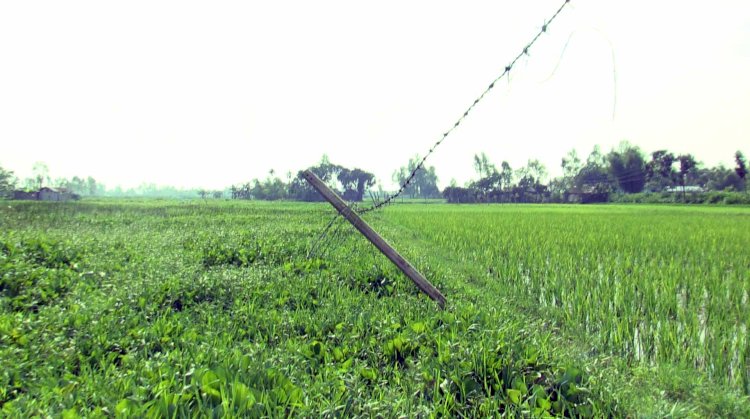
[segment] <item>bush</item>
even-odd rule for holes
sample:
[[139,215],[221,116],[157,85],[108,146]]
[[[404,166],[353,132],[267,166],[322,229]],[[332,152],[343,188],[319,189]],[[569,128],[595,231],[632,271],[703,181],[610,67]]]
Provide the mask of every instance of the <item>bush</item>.
[[610,202],[619,203],[642,203],[655,204],[659,203],[666,204],[680,203],[693,204],[710,204],[733,205],[750,205],[750,194],[728,191],[711,191],[713,192],[693,193],[688,193],[683,196],[680,192],[673,193],[669,192],[653,193],[649,192],[632,194],[619,194],[610,196]]

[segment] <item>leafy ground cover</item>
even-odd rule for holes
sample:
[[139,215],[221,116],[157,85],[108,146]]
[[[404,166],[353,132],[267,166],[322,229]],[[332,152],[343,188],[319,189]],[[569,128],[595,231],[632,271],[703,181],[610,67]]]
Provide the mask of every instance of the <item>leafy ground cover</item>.
[[336,228],[330,244],[308,259],[308,251],[333,213],[327,205],[298,203],[139,201],[86,201],[75,203],[5,202],[0,210],[0,410],[6,416],[61,415],[68,417],[375,416],[749,416],[748,292],[750,288],[749,211],[743,208],[490,206],[409,205],[390,207],[369,220],[447,296],[450,305],[442,312],[349,227]]

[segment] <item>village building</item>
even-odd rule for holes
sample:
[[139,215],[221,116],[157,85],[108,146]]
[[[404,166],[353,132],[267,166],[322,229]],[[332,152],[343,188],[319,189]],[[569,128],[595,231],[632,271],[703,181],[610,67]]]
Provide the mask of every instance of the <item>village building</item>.
[[66,188],[55,189],[47,187],[43,187],[36,191],[29,191],[17,190],[13,192],[13,200],[29,200],[52,201],[63,201],[76,200],[81,199],[79,195],[72,192]]
[[581,188],[571,188],[564,193],[564,198],[563,202],[570,203],[580,203],[584,204],[589,203],[598,203],[607,202],[609,199],[609,192],[603,192],[598,190],[593,186],[589,185],[585,185]]
[[17,200],[37,200],[38,196],[37,192],[33,191],[17,190],[13,191],[12,199]]
[[692,185],[685,186],[679,186],[669,187],[665,189],[665,192],[674,193],[680,193],[684,192],[689,193],[698,193],[705,192],[704,188],[700,186]]

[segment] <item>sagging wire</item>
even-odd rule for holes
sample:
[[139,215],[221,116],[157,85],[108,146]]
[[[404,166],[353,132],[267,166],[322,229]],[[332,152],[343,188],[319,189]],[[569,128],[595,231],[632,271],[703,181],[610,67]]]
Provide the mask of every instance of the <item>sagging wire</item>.
[[[586,28],[596,32],[607,42],[610,48],[612,65],[613,83],[613,93],[612,116],[612,120],[616,120],[617,92],[617,71],[615,49],[612,42],[603,31],[595,27]],[[572,38],[579,33],[579,30],[574,30],[569,35],[562,49],[560,56],[557,61],[555,66],[548,76],[537,83],[541,84],[548,82],[556,73],[563,59]]]
[[[364,208],[353,208],[358,214],[363,215],[379,209],[390,204],[404,192],[414,179],[417,173],[424,168],[425,162],[453,131],[467,118],[469,114],[488,94],[495,86],[498,81],[505,77],[509,78],[511,70],[522,57],[528,56],[531,48],[543,34],[547,32],[550,24],[558,17],[570,0],[565,0],[550,18],[545,21],[540,30],[532,39],[503,70],[484,90],[471,104],[449,129],[442,134],[442,135],[430,148],[400,187],[398,191],[390,195],[385,196],[382,200],[378,199],[373,199],[373,203],[370,207]],[[308,253],[308,258],[314,255],[322,240],[325,240],[330,230],[342,214],[338,212],[324,229],[320,236]],[[329,243],[326,239],[326,249]]]
[[[349,224],[342,222],[337,222],[343,220],[341,212],[337,212],[322,231],[318,238],[313,244],[307,254],[307,259],[316,258],[316,257],[323,258],[329,249],[339,247],[344,241],[340,238],[345,235],[341,232],[342,226]],[[356,211],[357,207],[357,204],[352,202],[347,202],[347,205],[351,208]],[[332,246],[331,243],[336,242],[338,238],[338,243]]]
[[328,233],[341,214],[337,212],[337,213],[330,221],[323,230],[316,241],[313,244],[307,254],[307,259],[310,259],[316,256],[317,250],[321,243],[328,240]]
[[430,148],[400,187],[398,191],[388,196],[382,201],[367,208],[357,211],[362,215],[381,208],[389,204],[401,195],[411,183],[418,172],[424,168],[424,163],[443,142],[463,121],[476,106],[495,86],[498,81],[504,77],[508,77],[512,69],[521,58],[528,55],[531,48],[542,35],[547,32],[549,25],[558,17],[570,0],[565,0],[562,4],[552,16],[542,25],[541,29],[525,47],[521,51],[488,86],[473,102],[451,127],[446,131],[442,135]]

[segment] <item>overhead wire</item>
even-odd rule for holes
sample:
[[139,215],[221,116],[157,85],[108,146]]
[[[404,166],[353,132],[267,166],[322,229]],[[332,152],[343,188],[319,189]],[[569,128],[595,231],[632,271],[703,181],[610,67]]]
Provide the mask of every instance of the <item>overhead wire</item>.
[[369,207],[358,210],[358,214],[362,215],[381,208],[388,205],[401,195],[411,183],[418,172],[424,169],[424,163],[453,131],[457,128],[482,99],[495,87],[496,83],[504,77],[509,77],[511,71],[518,61],[524,56],[528,55],[530,49],[544,33],[546,33],[551,23],[558,17],[570,0],[565,0],[556,11],[542,26],[540,30],[532,39],[503,70],[500,75],[496,77],[472,103],[448,130],[444,132],[440,138],[433,144],[415,167],[396,192],[388,196],[380,202]]
[[[595,27],[590,27],[590,29],[598,33],[608,44],[611,52],[612,72],[613,79],[612,80],[612,120],[616,119],[618,81],[617,83],[617,70],[615,50],[613,43],[606,35],[603,31]],[[548,82],[557,72],[568,49],[568,47],[573,36],[578,34],[580,30],[574,30],[569,35],[563,47],[560,55],[554,67],[548,76],[539,82],[540,84]]]
[[[545,21],[541,28],[536,34],[511,61],[503,70],[482,92],[468,107],[450,128],[433,144],[407,177],[396,192],[387,196],[380,200],[374,201],[372,205],[366,208],[353,208],[360,216],[379,209],[390,204],[404,192],[414,179],[418,172],[424,169],[425,162],[453,131],[464,121],[479,102],[481,102],[503,77],[509,78],[511,71],[519,60],[523,57],[528,55],[530,50],[540,37],[547,32],[549,27],[561,13],[570,0],[564,0],[560,6],[550,18]],[[316,243],[314,243],[311,249],[308,253],[308,257],[313,255],[321,240],[325,239],[337,219],[341,216],[341,212],[337,212],[333,219],[327,224]]]

